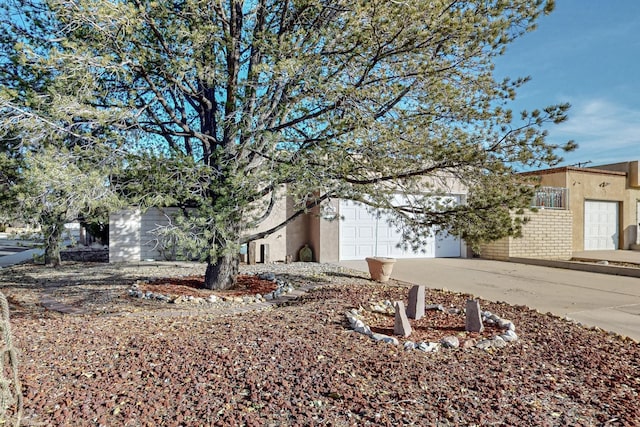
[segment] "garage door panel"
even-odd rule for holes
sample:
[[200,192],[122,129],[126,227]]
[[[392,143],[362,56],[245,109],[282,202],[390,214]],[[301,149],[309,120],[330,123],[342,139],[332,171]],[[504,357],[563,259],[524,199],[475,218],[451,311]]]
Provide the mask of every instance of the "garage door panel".
[[452,235],[445,231],[438,234],[436,239],[435,250],[434,256],[439,258],[454,257],[460,257],[461,255],[460,241],[457,237]]
[[357,237],[360,239],[371,239],[371,240],[375,239],[375,230],[373,226],[366,226],[366,225],[357,228]]
[[586,200],[584,207],[584,228],[585,232],[584,239],[584,250],[613,250],[618,249],[619,228],[618,221],[618,202],[604,201],[598,201]]
[[341,233],[344,237],[346,239],[352,240],[356,238],[357,236],[357,227],[353,226],[346,226],[342,228]]

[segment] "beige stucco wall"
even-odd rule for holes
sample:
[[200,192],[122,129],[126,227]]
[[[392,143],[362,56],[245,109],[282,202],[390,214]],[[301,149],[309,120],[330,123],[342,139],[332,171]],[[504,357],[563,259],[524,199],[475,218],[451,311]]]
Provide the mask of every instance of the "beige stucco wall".
[[[622,166],[611,165],[612,170],[590,169],[564,168],[556,172],[547,173],[540,175],[540,184],[544,186],[561,187],[567,188],[569,192],[569,207],[573,214],[573,251],[584,251],[584,208],[586,200],[601,201],[618,201],[619,211],[620,236],[618,245],[619,249],[627,249],[636,242],[637,223],[637,202],[640,198],[640,188],[635,188],[628,185],[634,177],[627,173]],[[628,162],[620,165],[630,166],[635,164],[637,170],[637,162]]]
[[[253,240],[256,244],[256,262],[262,262],[261,249],[262,245],[268,245],[269,257],[269,262],[280,261],[284,261],[287,254],[286,247],[286,229],[282,228],[265,238]],[[262,232],[270,229],[285,221],[287,216],[287,204],[285,198],[278,198],[275,203],[270,214],[256,229],[247,231],[247,234],[252,234]],[[266,202],[253,213],[261,216],[268,206]]]
[[327,202],[325,207],[330,207],[324,210],[319,207],[315,208],[309,215],[309,235],[310,245],[314,254],[314,260],[318,262],[329,263],[339,261],[339,248],[340,244],[339,227],[339,200],[335,199]]
[[[299,261],[299,252],[305,245],[309,245],[312,249],[314,258],[316,253],[311,243],[310,232],[310,228],[311,214],[303,214],[286,226],[286,254],[290,256],[292,261]],[[287,212],[289,216],[293,215],[296,212],[292,201],[290,197],[287,202]]]
[[506,260],[510,258],[525,258],[567,260],[572,257],[572,225],[573,219],[572,212],[568,210],[543,209],[536,212],[530,211],[525,215],[529,220],[523,227],[521,237],[509,237],[481,246],[481,257],[489,259]]

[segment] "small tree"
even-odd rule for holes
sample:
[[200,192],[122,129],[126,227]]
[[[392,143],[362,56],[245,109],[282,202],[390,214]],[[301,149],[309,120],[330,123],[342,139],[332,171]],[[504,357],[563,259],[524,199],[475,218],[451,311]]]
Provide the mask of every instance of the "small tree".
[[109,185],[109,175],[92,161],[87,161],[87,157],[81,149],[69,150],[65,148],[47,146],[38,151],[26,153],[20,181],[13,190],[22,214],[41,227],[44,240],[45,253],[44,258],[45,264],[55,266],[60,264],[60,249],[65,224],[84,218],[91,218],[94,212],[98,212],[106,207],[115,208],[119,207],[119,200]]
[[[519,228],[508,212],[528,205],[528,194],[513,173],[519,167],[557,163],[556,146],[545,143],[544,123],[564,121],[567,104],[523,113],[516,121],[506,105],[526,79],[496,81],[492,61],[513,39],[534,28],[537,17],[553,8],[553,1],[489,0],[447,1],[334,0],[172,1],[14,0],[7,8],[14,14],[3,23],[16,36],[5,41],[9,69],[1,80],[15,88],[15,81],[37,83],[41,96],[29,96],[31,89],[9,90],[6,104],[36,112],[53,124],[80,122],[122,135],[124,149],[138,156],[150,153],[167,159],[168,167],[146,169],[153,181],[169,185],[159,191],[180,200],[189,200],[196,209],[180,223],[184,243],[197,250],[207,265],[205,284],[212,289],[233,287],[238,266],[238,246],[246,241],[267,236],[331,198],[349,198],[394,212],[396,224],[404,230],[407,244],[420,245],[428,227],[437,226],[468,239],[499,238]],[[441,190],[434,183],[447,177],[456,179],[469,190],[468,205],[455,207],[432,203]],[[294,210],[285,220],[262,233],[251,232],[267,218],[278,198],[292,197]],[[395,193],[405,193],[410,203],[393,203]],[[194,165],[190,173],[183,173],[185,165]],[[55,83],[42,88],[45,78]]]

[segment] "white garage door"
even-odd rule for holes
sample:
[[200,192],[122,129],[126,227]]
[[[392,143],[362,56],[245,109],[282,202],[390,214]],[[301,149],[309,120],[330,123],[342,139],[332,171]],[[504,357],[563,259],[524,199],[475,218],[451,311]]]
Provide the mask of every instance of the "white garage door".
[[619,236],[618,225],[618,202],[592,201],[585,201],[585,213],[584,222],[585,226],[584,241],[584,250],[613,250],[618,249],[618,240]]
[[406,251],[397,247],[402,240],[402,236],[395,228],[388,225],[387,218],[384,214],[378,216],[364,205],[349,201],[340,201],[340,213],[343,218],[340,223],[340,260],[360,260],[372,256],[406,258],[460,257],[461,252],[460,239],[447,233],[429,239],[424,247],[417,251],[410,250]]

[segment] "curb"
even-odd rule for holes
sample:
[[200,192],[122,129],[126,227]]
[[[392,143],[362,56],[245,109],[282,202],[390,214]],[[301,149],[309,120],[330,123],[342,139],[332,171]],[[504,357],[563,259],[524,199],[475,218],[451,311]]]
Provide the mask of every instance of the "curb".
[[596,273],[602,274],[623,276],[640,278],[640,268],[626,267],[611,265],[604,265],[589,263],[592,262],[597,262],[597,260],[589,261],[585,259],[584,262],[574,261],[552,260],[548,260],[529,258],[525,258],[509,257],[508,262],[564,269]]

